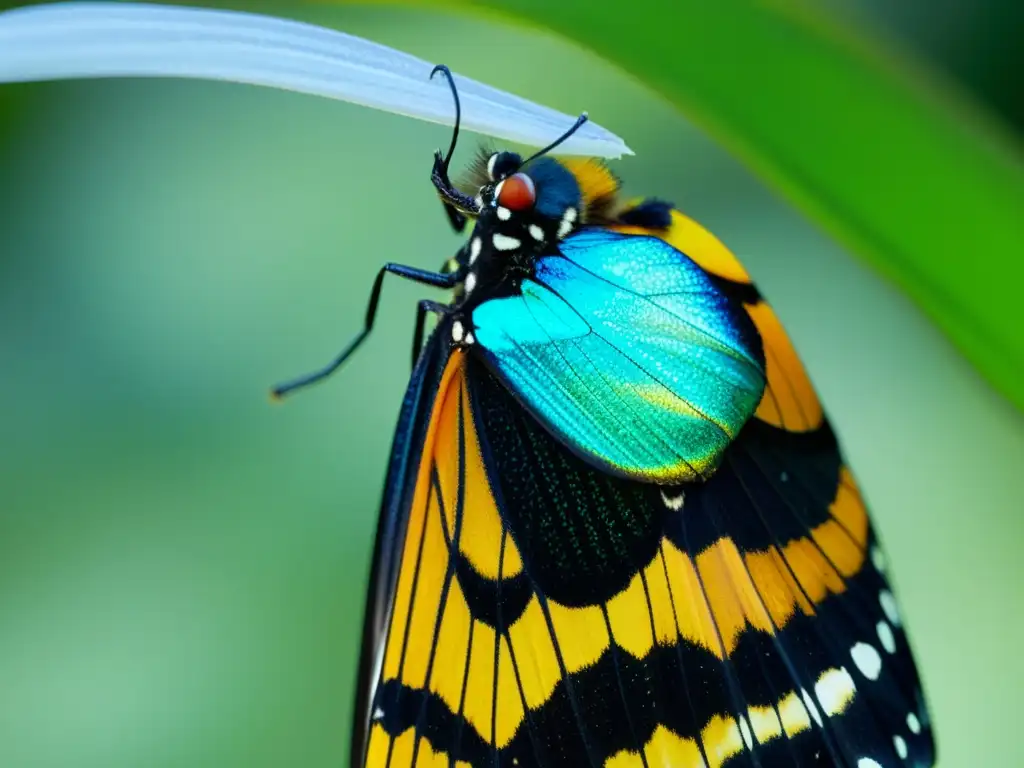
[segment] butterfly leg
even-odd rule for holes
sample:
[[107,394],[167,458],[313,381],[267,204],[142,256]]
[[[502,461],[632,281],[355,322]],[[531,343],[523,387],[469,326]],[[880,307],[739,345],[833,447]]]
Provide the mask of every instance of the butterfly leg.
[[366,313],[364,327],[331,363],[317,371],[273,388],[271,394],[275,399],[280,398],[292,391],[319,382],[334,373],[355,351],[371,332],[377,312],[384,275],[390,273],[418,283],[440,288],[453,288],[457,280],[456,274],[444,274],[388,262],[379,270],[372,287]]
[[467,214],[478,215],[479,207],[475,199],[466,195],[454,187],[448,176],[446,160],[437,152],[431,174],[431,180],[441,200],[450,223],[453,229],[457,234],[461,234],[465,229],[468,219]]
[[449,306],[432,300],[421,300],[418,302],[413,339],[412,356],[412,365],[414,369],[417,362],[422,348],[425,326],[425,320],[428,312],[432,312],[438,314],[444,314],[451,310]]

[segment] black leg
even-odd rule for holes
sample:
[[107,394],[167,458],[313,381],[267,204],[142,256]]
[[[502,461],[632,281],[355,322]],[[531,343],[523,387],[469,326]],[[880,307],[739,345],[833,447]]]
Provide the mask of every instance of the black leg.
[[422,347],[425,328],[425,319],[428,312],[433,312],[439,314],[443,314],[449,311],[449,306],[430,300],[422,300],[418,302],[413,339],[412,358],[412,366],[415,368]]
[[464,212],[480,213],[475,199],[464,194],[453,186],[448,176],[447,160],[438,153],[435,153],[434,163],[431,173],[431,180],[443,204],[451,225],[456,233],[463,233],[468,219]]
[[457,283],[456,274],[442,274],[397,264],[387,263],[379,270],[372,287],[366,314],[364,328],[342,351],[330,364],[317,371],[273,388],[271,394],[276,400],[293,391],[321,381],[336,371],[355,351],[371,332],[377,311],[383,280],[386,273],[391,273],[416,282],[440,288],[451,288]]

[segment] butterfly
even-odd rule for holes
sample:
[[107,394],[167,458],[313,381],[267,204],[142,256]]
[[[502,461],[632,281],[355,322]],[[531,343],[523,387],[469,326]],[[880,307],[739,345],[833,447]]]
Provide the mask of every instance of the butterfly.
[[[618,179],[598,160],[557,158],[551,152],[587,119],[585,114],[560,138],[528,159],[507,150],[479,154],[463,186],[448,179],[460,118],[459,96],[447,67],[439,66],[454,95],[456,119],[450,148],[435,154],[431,180],[457,233],[474,223],[469,239],[438,273],[390,263],[375,278],[364,329],[328,368],[278,389],[278,395],[320,379],[339,367],[370,333],[386,273],[452,291],[451,303],[418,302],[411,376],[395,433],[373,557],[353,726],[351,765],[372,768],[427,766],[739,767],[748,766],[930,767],[936,758],[930,719],[883,555],[856,482],[798,356],[775,315],[739,261],[715,236],[668,203],[655,199],[623,200]],[[429,315],[438,319],[425,344],[423,337]]]

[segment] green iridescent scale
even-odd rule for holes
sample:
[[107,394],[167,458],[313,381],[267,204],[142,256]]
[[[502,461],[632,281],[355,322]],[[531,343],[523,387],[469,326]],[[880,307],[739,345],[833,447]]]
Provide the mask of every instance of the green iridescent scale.
[[724,451],[756,409],[765,387],[764,359],[758,334],[741,306],[729,299],[691,259],[658,238],[623,234],[592,228],[562,242],[559,254],[538,259],[532,279],[523,280],[520,295],[486,301],[473,311],[477,345],[494,371],[533,414],[562,442],[590,463],[619,476],[661,484],[680,483],[710,477]]

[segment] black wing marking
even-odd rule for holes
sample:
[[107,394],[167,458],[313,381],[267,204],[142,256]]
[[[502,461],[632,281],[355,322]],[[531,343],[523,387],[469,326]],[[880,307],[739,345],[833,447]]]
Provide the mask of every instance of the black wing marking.
[[378,678],[379,657],[393,598],[399,564],[398,557],[405,532],[412,492],[410,470],[414,471],[419,459],[426,427],[426,420],[441,377],[447,350],[440,340],[439,329],[434,330],[412,375],[404,397],[393,441],[375,540],[364,617],[360,659],[355,696],[350,754],[350,765],[363,765],[369,732],[373,692]]

